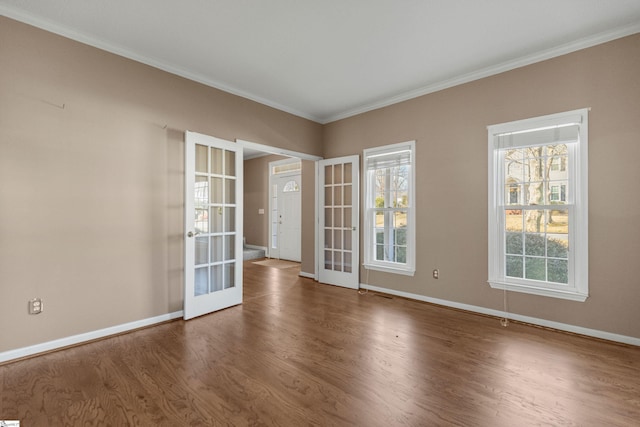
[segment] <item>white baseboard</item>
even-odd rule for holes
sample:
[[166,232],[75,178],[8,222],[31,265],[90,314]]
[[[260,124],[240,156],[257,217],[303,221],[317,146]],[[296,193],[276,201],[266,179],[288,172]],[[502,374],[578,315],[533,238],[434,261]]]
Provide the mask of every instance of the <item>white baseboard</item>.
[[121,333],[183,317],[183,311],[177,311],[175,312],[140,320],[98,330],[80,334],[26,347],[7,351],[0,353],[0,363],[62,348]]
[[315,279],[315,274],[312,273],[302,272],[303,271],[299,272],[299,276],[312,279]]
[[[507,313],[509,319],[578,334],[631,345],[640,346],[640,338],[633,337],[597,330],[582,327],[543,319],[520,315],[512,313]],[[500,317],[504,317],[504,312],[499,310],[495,310],[482,307],[429,297],[365,284],[360,284],[361,288],[388,294],[431,303],[440,305],[493,316]]]
[[260,250],[264,250],[266,254],[267,250],[267,247],[255,245],[247,244],[245,244],[244,247],[251,249]]

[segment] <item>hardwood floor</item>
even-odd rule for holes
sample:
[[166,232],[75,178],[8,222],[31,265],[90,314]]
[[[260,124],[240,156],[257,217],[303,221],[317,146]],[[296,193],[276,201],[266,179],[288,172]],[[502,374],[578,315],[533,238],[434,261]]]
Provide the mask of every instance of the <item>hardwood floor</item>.
[[151,426],[272,425],[289,426],[320,425],[397,426],[404,425],[516,426],[535,425],[639,426],[640,422],[640,348],[599,341],[514,323],[504,329],[496,319],[404,299],[322,285],[298,276],[298,268],[278,269],[245,263],[245,304],[188,321],[175,321],[108,339],[0,366],[0,419],[20,419],[23,426],[134,425]]

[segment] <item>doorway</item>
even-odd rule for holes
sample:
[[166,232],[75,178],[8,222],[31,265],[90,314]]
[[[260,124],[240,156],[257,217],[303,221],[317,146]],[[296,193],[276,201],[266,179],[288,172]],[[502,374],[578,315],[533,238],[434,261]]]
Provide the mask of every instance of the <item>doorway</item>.
[[270,214],[269,223],[269,257],[298,262],[301,261],[301,193],[302,189],[301,172],[301,159],[293,158],[278,161],[270,162],[269,167],[269,199],[270,203],[269,210]]

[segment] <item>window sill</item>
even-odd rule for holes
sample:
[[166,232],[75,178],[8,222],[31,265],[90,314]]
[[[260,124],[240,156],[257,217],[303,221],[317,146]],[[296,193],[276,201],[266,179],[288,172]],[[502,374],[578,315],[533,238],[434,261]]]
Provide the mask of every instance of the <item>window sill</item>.
[[560,290],[556,289],[539,287],[528,285],[493,281],[489,281],[491,288],[523,293],[569,300],[583,302],[588,298],[588,294],[582,293],[578,291],[568,290]]
[[370,270],[382,271],[383,272],[398,274],[410,276],[414,276],[415,272],[415,269],[407,268],[397,268],[388,266],[384,266],[373,264],[363,264],[364,268]]

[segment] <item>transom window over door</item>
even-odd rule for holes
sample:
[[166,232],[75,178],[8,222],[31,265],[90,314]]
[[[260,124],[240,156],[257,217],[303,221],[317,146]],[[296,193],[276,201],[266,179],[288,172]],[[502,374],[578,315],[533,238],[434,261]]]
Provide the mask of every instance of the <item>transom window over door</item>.
[[488,127],[489,151],[489,282],[491,287],[581,301],[588,297],[587,158],[587,134],[588,110],[583,109]]
[[409,275],[413,275],[415,271],[415,174],[415,141],[401,143],[364,150],[365,220],[364,242],[365,246],[365,268]]

